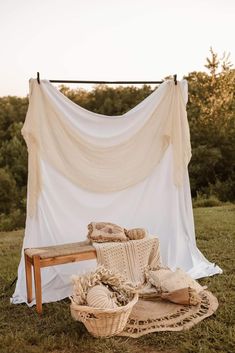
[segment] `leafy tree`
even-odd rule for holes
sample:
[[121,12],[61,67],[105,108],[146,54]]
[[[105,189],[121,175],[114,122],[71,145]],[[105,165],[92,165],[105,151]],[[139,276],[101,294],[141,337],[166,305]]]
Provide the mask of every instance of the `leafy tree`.
[[119,86],[115,88],[106,86],[108,85],[98,85],[91,91],[87,91],[80,89],[75,90],[71,90],[67,87],[63,86],[62,85],[60,89],[63,94],[66,94],[69,99],[83,107],[88,110],[99,114],[110,115],[121,115],[123,114],[135,106],[148,96],[152,91],[151,87],[147,85],[142,86],[142,88],[138,88],[133,86],[123,87],[124,86]]
[[6,169],[0,168],[0,214],[3,213],[7,214],[13,209],[15,205],[14,202],[16,195],[16,183],[14,179],[11,175]]
[[[209,74],[202,72],[192,72],[187,78],[189,85],[189,92],[188,115],[190,126],[193,155],[189,170],[190,174],[193,194],[195,196],[198,191],[203,191],[208,194],[212,191],[211,185],[215,184],[218,181],[223,182],[230,178],[235,182],[235,168],[234,164],[235,156],[235,112],[234,108],[235,102],[234,98],[235,86],[235,70],[231,68],[231,64],[228,56],[224,55],[222,59],[218,59],[218,55],[211,50],[211,58],[207,58],[206,68],[209,70]],[[234,200],[231,192],[230,200]]]

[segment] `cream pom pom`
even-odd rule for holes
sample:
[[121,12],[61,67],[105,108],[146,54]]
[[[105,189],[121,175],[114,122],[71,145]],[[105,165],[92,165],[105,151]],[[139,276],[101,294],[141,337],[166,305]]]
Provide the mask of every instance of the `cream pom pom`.
[[134,229],[130,229],[126,231],[126,233],[127,237],[131,240],[137,240],[142,239],[148,235],[148,233],[146,229],[142,228],[132,228]]
[[93,307],[103,309],[113,309],[118,307],[118,306],[113,298],[113,294],[108,288],[101,284],[102,285],[97,285],[89,289],[87,295],[87,305]]

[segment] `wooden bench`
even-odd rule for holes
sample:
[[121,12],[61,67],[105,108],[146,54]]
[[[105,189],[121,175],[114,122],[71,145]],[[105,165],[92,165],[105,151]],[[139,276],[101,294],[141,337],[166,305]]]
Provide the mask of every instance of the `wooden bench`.
[[25,264],[26,281],[27,295],[27,300],[29,304],[32,300],[32,268],[33,266],[34,278],[35,295],[36,303],[36,309],[38,313],[42,314],[42,298],[41,275],[41,268],[51,266],[87,260],[96,258],[96,251],[89,241],[80,242],[67,244],[63,244],[55,246],[42,247],[36,248],[28,248],[24,250]]

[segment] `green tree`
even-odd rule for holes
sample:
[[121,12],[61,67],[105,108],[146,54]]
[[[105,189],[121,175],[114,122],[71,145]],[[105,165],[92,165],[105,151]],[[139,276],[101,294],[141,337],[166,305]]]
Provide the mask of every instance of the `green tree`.
[[[235,168],[234,164],[235,156],[235,112],[234,108],[235,76],[235,71],[232,67],[228,56],[224,55],[220,60],[217,55],[211,48],[211,58],[207,58],[206,68],[209,70],[209,74],[204,72],[192,72],[186,77],[189,83],[189,92],[188,115],[190,126],[193,155],[189,168],[193,195],[195,196],[197,192],[203,192],[208,194],[216,191],[212,186],[219,182],[225,182],[230,179],[229,184],[235,186]],[[229,200],[234,200],[233,192],[227,195]],[[216,193],[220,197],[217,187]]]
[[152,91],[151,87],[147,85],[142,86],[142,88],[138,88],[133,86],[126,86],[128,87],[119,86],[115,88],[107,86],[107,85],[96,85],[92,91],[85,91],[81,89],[71,90],[65,86],[61,86],[60,90],[64,94],[71,100],[75,103],[90,111],[100,114],[109,115],[121,115],[123,114],[135,106],[148,96]]
[[16,187],[16,183],[14,179],[11,174],[6,169],[0,168],[0,213],[9,214],[11,210],[13,210],[15,206],[14,201],[16,197],[17,192]]

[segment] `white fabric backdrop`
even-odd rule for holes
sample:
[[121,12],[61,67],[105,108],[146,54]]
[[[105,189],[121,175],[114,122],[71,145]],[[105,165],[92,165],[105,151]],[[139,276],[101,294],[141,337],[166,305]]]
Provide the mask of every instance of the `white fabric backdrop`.
[[[105,193],[91,192],[80,187],[64,176],[44,159],[40,158],[41,177],[43,186],[38,199],[35,213],[33,217],[27,217],[23,249],[27,247],[34,247],[81,241],[86,238],[87,230],[87,224],[93,221],[107,221],[119,224],[125,228],[144,227],[148,229],[150,233],[159,237],[162,262],[173,269],[180,267],[188,272],[194,279],[222,272],[220,268],[209,262],[197,248],[195,241],[194,225],[188,174],[186,170],[182,187],[176,187],[173,176],[173,154],[172,145],[169,145],[161,160],[148,177],[136,184],[123,190]],[[62,265],[42,269],[43,302],[55,301],[71,295],[71,288],[70,275],[83,271],[96,265],[96,260],[79,263]],[[26,302],[26,292],[24,268],[24,260],[22,256],[18,271],[18,280],[12,302],[17,303]],[[74,116],[73,125],[78,124]],[[151,97],[146,99],[151,102]],[[69,119],[73,119],[72,114]]]

